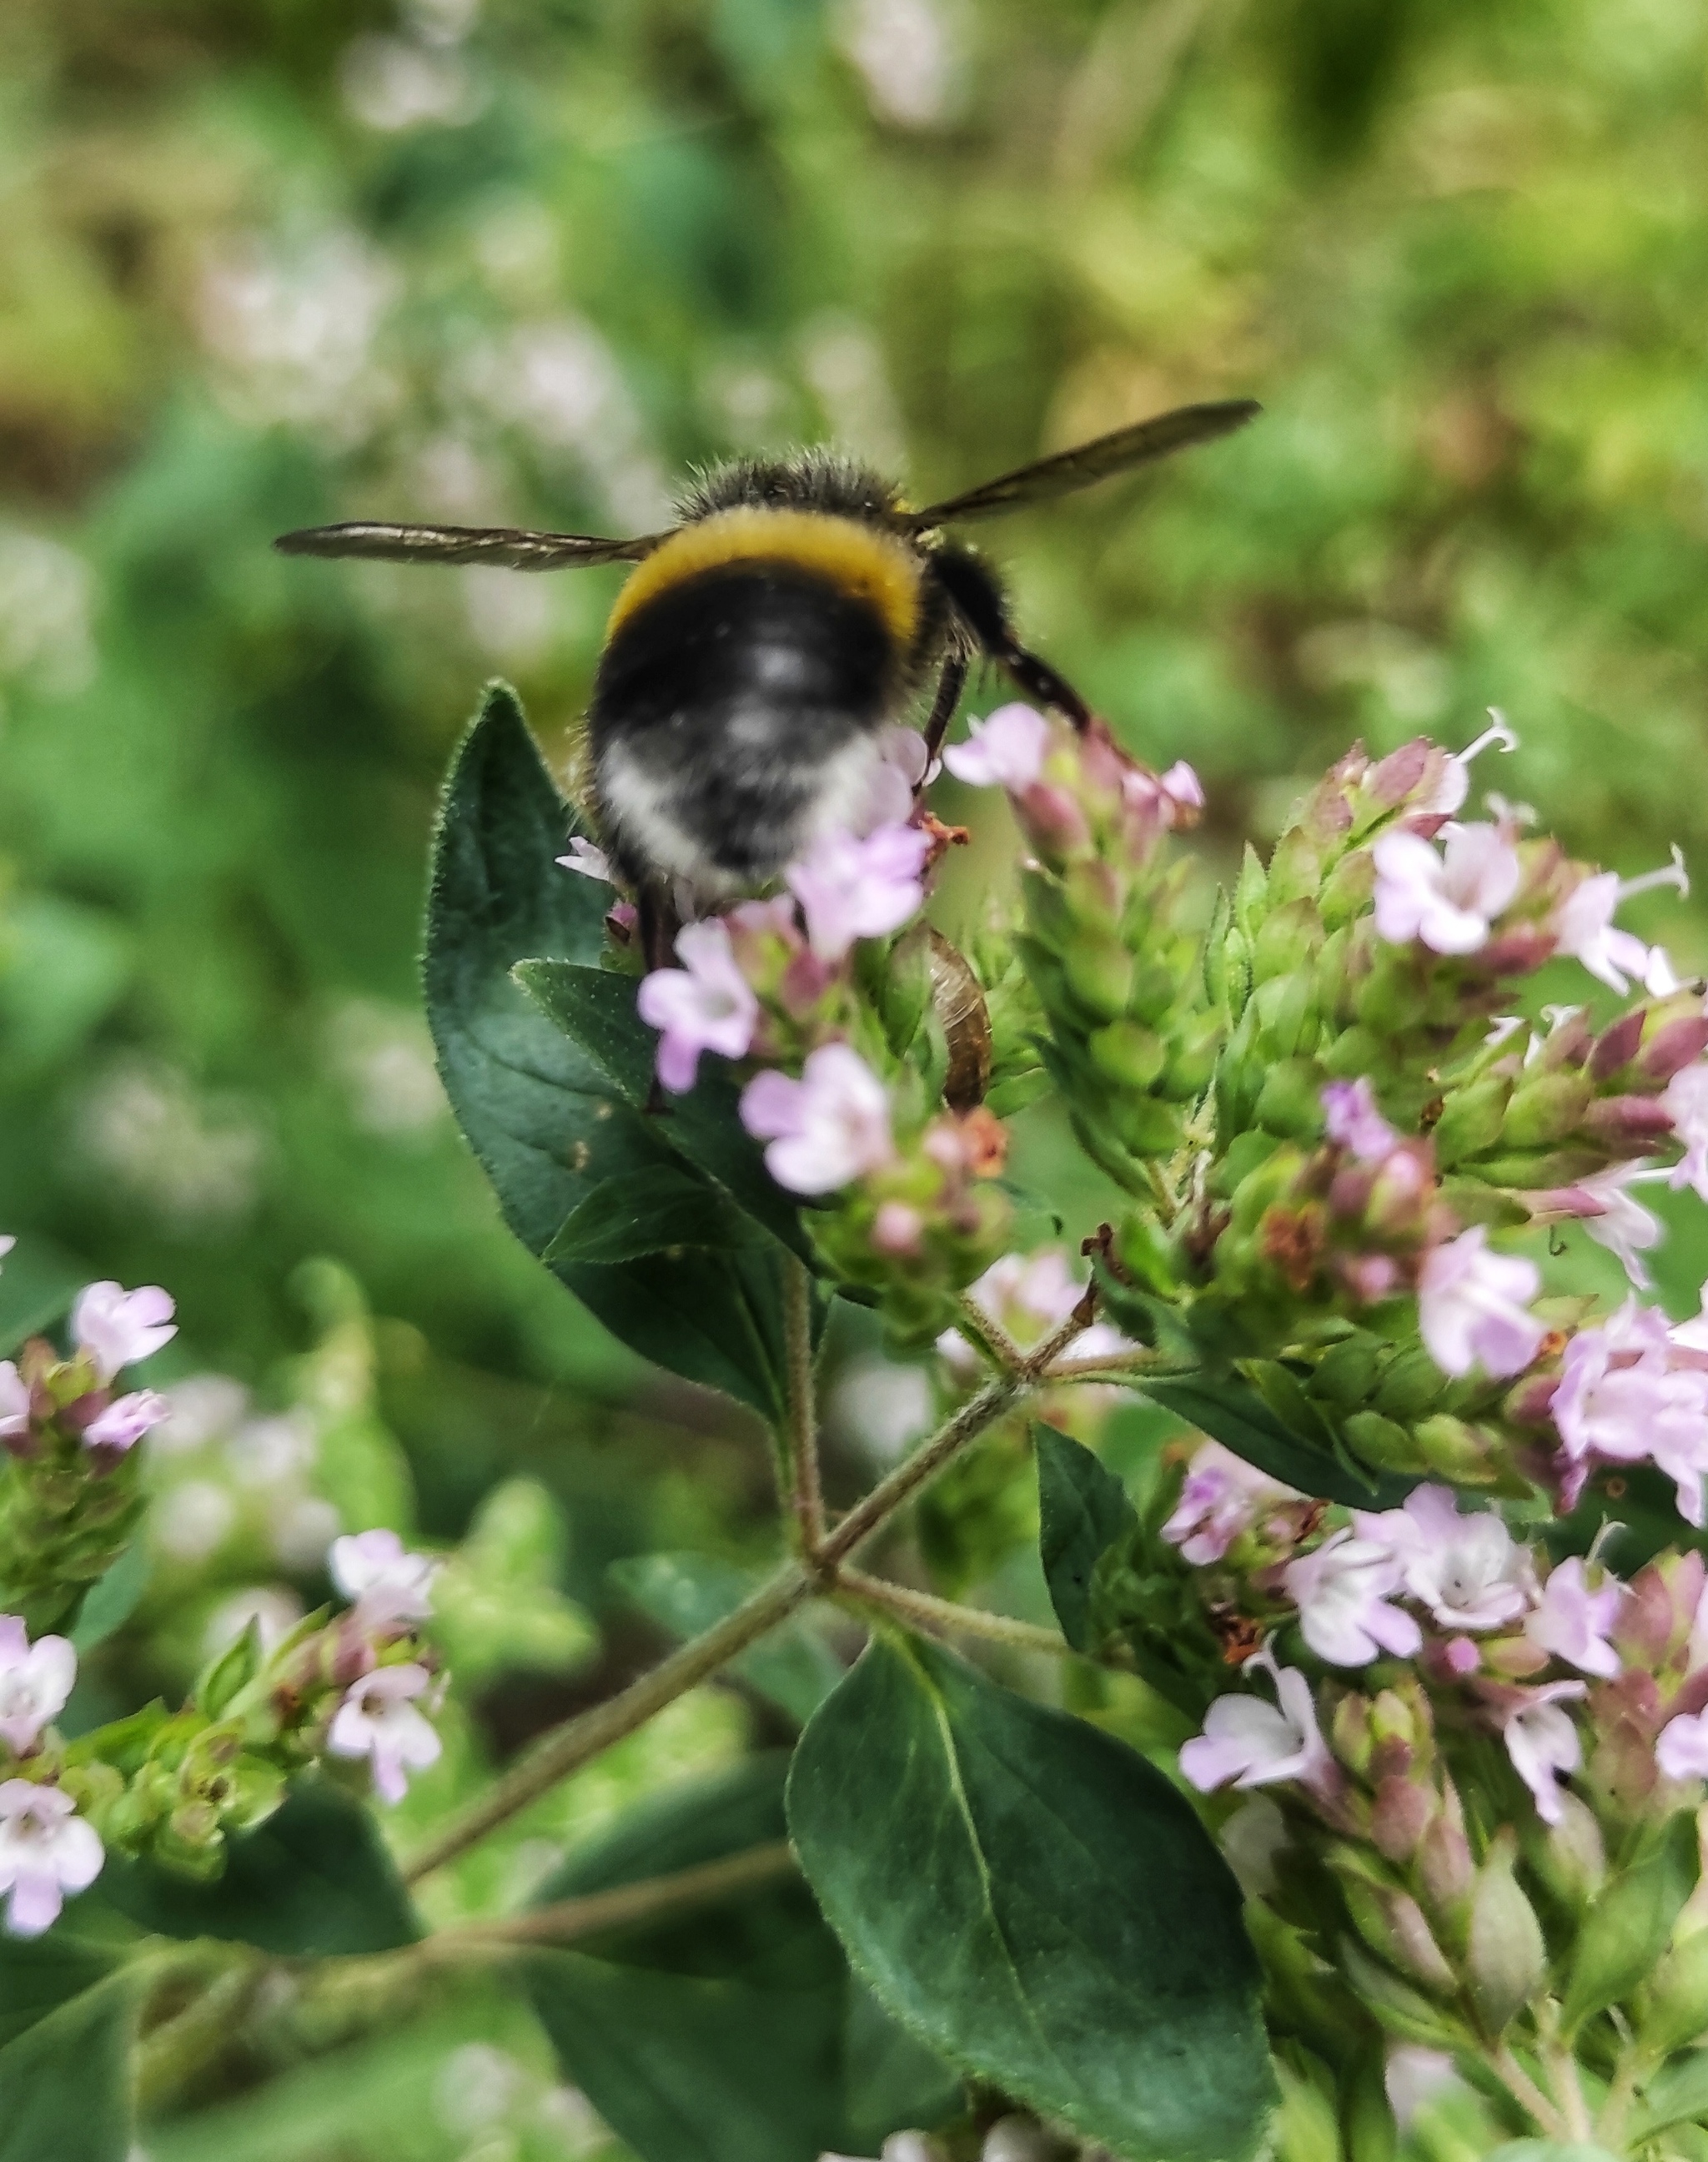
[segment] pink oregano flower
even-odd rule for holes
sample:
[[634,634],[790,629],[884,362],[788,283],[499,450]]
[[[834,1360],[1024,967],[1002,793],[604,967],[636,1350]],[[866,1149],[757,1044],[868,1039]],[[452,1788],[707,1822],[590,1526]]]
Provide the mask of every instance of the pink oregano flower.
[[1545,1580],[1538,1604],[1524,1622],[1525,1633],[1543,1649],[1585,1674],[1606,1679],[1617,1675],[1622,1668],[1620,1656],[1608,1638],[1627,1592],[1624,1584],[1598,1569],[1599,1583],[1591,1587],[1584,1559],[1573,1556],[1558,1564]]
[[637,995],[637,1010],[644,1021],[660,1031],[656,1068],[660,1083],[672,1093],[683,1094],[694,1087],[701,1052],[708,1050],[734,1060],[747,1054],[760,1015],[759,1000],[738,966],[726,924],[715,917],[685,927],[677,935],[675,949],[684,968],[655,970],[642,979]]
[[799,1081],[772,1069],[755,1075],[744,1091],[739,1110],[747,1131],[770,1143],[765,1153],[768,1169],[779,1184],[803,1195],[830,1192],[893,1160],[888,1094],[881,1080],[850,1046],[833,1042],[810,1053]]
[[1272,1677],[1279,1702],[1273,1705],[1259,1696],[1230,1694],[1219,1698],[1208,1708],[1203,1732],[1182,1745],[1178,1756],[1182,1773],[1202,1793],[1230,1783],[1244,1789],[1292,1779],[1319,1789],[1333,1783],[1334,1761],[1320,1731],[1308,1681],[1298,1668],[1278,1668],[1267,1651],[1247,1662],[1246,1672],[1261,1667]]
[[67,1638],[54,1635],[42,1636],[31,1643],[21,1617],[0,1615],[0,1741],[16,1756],[33,1749],[44,1728],[68,1702],[78,1671],[76,1653]]
[[802,906],[811,950],[824,962],[841,961],[858,938],[886,936],[915,915],[924,898],[922,873],[930,847],[929,836],[913,826],[881,825],[862,839],[841,830],[825,833],[785,874],[786,882]]
[[332,1721],[326,1745],[332,1753],[351,1758],[368,1757],[375,1793],[387,1804],[401,1801],[407,1789],[407,1771],[423,1769],[435,1762],[441,1753],[441,1739],[413,1701],[429,1689],[432,1678],[426,1667],[413,1662],[377,1668],[351,1686]]
[[1559,1779],[1580,1768],[1582,1755],[1580,1741],[1574,1722],[1560,1705],[1585,1697],[1587,1685],[1580,1680],[1567,1680],[1512,1692],[1502,1717],[1502,1734],[1512,1764],[1533,1794],[1539,1817],[1549,1825],[1558,1824],[1564,1815]]
[[1416,1488],[1399,1510],[1376,1513],[1355,1512],[1354,1523],[1360,1539],[1387,1548],[1397,1559],[1406,1594],[1428,1608],[1437,1626],[1456,1632],[1502,1628],[1523,1615],[1534,1592],[1534,1577],[1528,1549],[1514,1540],[1502,1517],[1490,1510],[1460,1513],[1456,1496],[1447,1487],[1429,1485]]
[[1679,986],[1663,948],[1649,948],[1635,936],[1614,927],[1613,916],[1619,905],[1637,894],[1663,885],[1675,885],[1681,896],[1688,896],[1690,887],[1680,851],[1674,846],[1671,864],[1632,880],[1622,880],[1615,872],[1601,873],[1583,879],[1559,906],[1552,925],[1558,953],[1577,959],[1595,976],[1622,997],[1629,988],[1627,978],[1636,978],[1653,995],[1667,995]]
[[1462,751],[1447,755],[1439,779],[1427,796],[1412,802],[1411,815],[1453,816],[1463,807],[1470,791],[1470,765],[1491,745],[1508,753],[1519,748],[1519,739],[1499,708],[1486,708],[1491,726]]
[[1517,1374],[1533,1363],[1546,1333],[1544,1325],[1526,1309],[1540,1288],[1539,1271],[1528,1258],[1497,1255],[1486,1250],[1486,1227],[1476,1225],[1429,1251],[1420,1272],[1418,1291],[1419,1324],[1423,1342],[1435,1364],[1450,1376],[1461,1377],[1479,1364],[1491,1378]]
[[1415,1619],[1388,1600],[1402,1586],[1402,1573],[1399,1561],[1387,1544],[1356,1537],[1350,1529],[1335,1532],[1316,1549],[1288,1563],[1283,1574],[1284,1588],[1298,1609],[1301,1632],[1308,1648],[1328,1663],[1350,1667],[1367,1664],[1385,1653],[1401,1658],[1413,1657],[1422,1647],[1422,1633]]
[[91,1825],[76,1814],[73,1799],[60,1789],[18,1778],[0,1781],[0,1892],[9,1893],[6,1926],[10,1934],[20,1937],[39,1935],[59,1917],[65,1893],[82,1892],[101,1872],[105,1858],[102,1843]]
[[1040,776],[1049,742],[1050,727],[1044,717],[1031,707],[1017,702],[1001,706],[984,719],[971,721],[967,742],[945,749],[943,763],[955,778],[974,786],[999,786],[1016,793],[1033,785]]
[[1490,823],[1453,824],[1445,830],[1444,854],[1419,836],[1401,830],[1384,833],[1371,849],[1376,874],[1373,913],[1378,934],[1389,943],[1407,943],[1415,940],[1444,956],[1469,954],[1487,943],[1492,921],[1515,897],[1522,873],[1517,853],[1500,828]]
[[1162,1538],[1179,1548],[1183,1559],[1195,1566],[1207,1566],[1220,1560],[1235,1539],[1267,1512],[1282,1504],[1303,1499],[1296,1491],[1267,1476],[1220,1444],[1208,1440],[1195,1452],[1190,1462],[1178,1506],[1161,1530]]
[[1675,1191],[1689,1184],[1703,1200],[1708,1200],[1708,1060],[1685,1067],[1670,1078],[1661,1099],[1684,1154],[1670,1172],[1669,1183]]
[[1383,1162],[1398,1145],[1399,1136],[1380,1113],[1369,1078],[1361,1076],[1351,1081],[1330,1081],[1319,1091],[1328,1139],[1366,1164]]
[[172,1319],[175,1303],[162,1287],[149,1285],[128,1292],[116,1282],[101,1281],[86,1287],[79,1295],[71,1313],[71,1334],[105,1381],[111,1381],[121,1369],[151,1356],[178,1332]]
[[119,1397],[83,1428],[81,1438],[86,1447],[118,1454],[128,1451],[141,1437],[170,1417],[170,1404],[164,1396],[154,1391],[140,1391]]
[[337,1588],[353,1602],[353,1616],[358,1627],[382,1632],[401,1631],[430,1617],[432,1609],[430,1589],[438,1565],[432,1559],[407,1551],[397,1533],[387,1528],[377,1528],[333,1540],[328,1556],[329,1572]]

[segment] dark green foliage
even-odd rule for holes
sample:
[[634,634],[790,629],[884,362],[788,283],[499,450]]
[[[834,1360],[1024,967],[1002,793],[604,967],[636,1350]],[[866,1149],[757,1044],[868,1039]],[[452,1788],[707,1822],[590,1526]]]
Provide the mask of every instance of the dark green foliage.
[[588,1259],[576,1247],[552,1251],[567,1220],[603,1188],[609,1200],[639,1177],[652,1208],[666,1195],[665,1214],[716,1206],[715,1196],[664,1139],[665,1120],[638,1105],[576,1038],[552,1023],[511,977],[517,963],[541,954],[584,964],[600,951],[606,889],[556,865],[574,823],[534,747],[512,693],[495,687],[465,740],[451,775],[440,824],[428,915],[426,976],[428,1009],[447,1094],[512,1229],[626,1345],[689,1379],[722,1389],[770,1417],[780,1407],[781,1256],[756,1242],[714,1253],[670,1239],[617,1260]]
[[299,1783],[279,1810],[256,1830],[228,1841],[224,1874],[209,1883],[196,1882],[151,1862],[110,1856],[99,1883],[101,1897],[149,1931],[184,1938],[207,1936],[248,1943],[267,1951],[290,1956],[353,1955],[389,1950],[417,1940],[421,1929],[370,1810],[321,1778]]
[[1040,1558],[1057,1617],[1068,1642],[1079,1651],[1096,1651],[1102,1639],[1097,1597],[1099,1565],[1105,1554],[1130,1543],[1138,1528],[1138,1519],[1120,1483],[1081,1443],[1041,1423],[1033,1426],[1040,1511]]
[[111,1954],[57,1932],[29,1941],[0,1935],[0,2162],[124,2162],[131,2144],[130,2049],[135,1993],[129,1977],[118,1970]]
[[1398,1507],[1416,1481],[1360,1466],[1346,1454],[1331,1455],[1319,1439],[1308,1439],[1284,1424],[1251,1385],[1235,1375],[1220,1381],[1195,1376],[1180,1379],[1146,1381],[1145,1393],[1158,1404],[1203,1430],[1267,1475],[1304,1493],[1360,1508],[1377,1509]]
[[953,1655],[925,1642],[877,1641],[816,1717],[800,1743],[789,1787],[789,1825],[810,1880],[856,1967],[892,2014],[950,2059],[1126,2157],[1229,2158],[1255,2154],[1273,2095],[1256,2005],[1257,1973],[1231,1875],[1187,1803],[1147,1761],[1093,1726],[1001,1690]]
[[[941,2065],[885,2022],[854,1980],[804,1883],[791,1876],[654,1923],[588,1940],[587,1950],[542,1952],[529,1961],[530,1994],[569,2076],[645,2162],[812,2162],[825,2149],[870,2153],[895,2128],[939,2121],[956,2107],[956,2088]],[[686,1868],[784,1839],[784,1756],[757,1757],[729,1773],[645,1803],[593,1849],[573,1858],[541,1894],[542,1901],[562,1899]]]

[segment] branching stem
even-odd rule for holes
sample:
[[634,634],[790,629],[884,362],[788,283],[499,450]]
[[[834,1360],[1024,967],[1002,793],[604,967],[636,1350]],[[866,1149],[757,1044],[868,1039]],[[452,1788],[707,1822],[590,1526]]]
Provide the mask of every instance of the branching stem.
[[847,1567],[838,1573],[838,1586],[854,1605],[877,1606],[906,1621],[927,1629],[967,1635],[1020,1649],[1060,1656],[1069,1655],[1073,1648],[1055,1631],[1002,1615],[971,1608],[926,1592],[881,1580]]
[[1560,2141],[1568,2138],[1564,2118],[1519,2062],[1510,2045],[1503,2041],[1491,2050],[1488,2060],[1496,2074],[1514,2099],[1549,2137]]
[[812,1342],[812,1282],[807,1268],[791,1256],[786,1268],[784,1316],[787,1371],[787,1427],[785,1451],[789,1481],[784,1505],[791,1514],[797,1549],[807,1556],[816,1553],[824,1533],[824,1512],[819,1458],[814,1368]]
[[647,1922],[793,1874],[797,1866],[787,1841],[777,1841],[678,1872],[622,1884],[603,1891],[556,1902],[519,1915],[470,1921],[433,1933],[416,1949],[427,1959],[512,1948],[567,1945],[605,1931]]

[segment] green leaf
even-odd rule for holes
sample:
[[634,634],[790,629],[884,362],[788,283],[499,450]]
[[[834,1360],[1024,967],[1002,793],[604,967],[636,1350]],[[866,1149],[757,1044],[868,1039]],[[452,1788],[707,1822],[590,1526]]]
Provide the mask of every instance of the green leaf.
[[1682,1813],[1674,1818],[1654,1847],[1633,1865],[1615,1874],[1599,1892],[1579,1928],[1561,2015],[1563,2033],[1569,2038],[1596,2013],[1628,1998],[1650,1972],[1667,1944],[1678,1914],[1695,1887],[1699,1869],[1697,1828],[1693,1814]]
[[891,2013],[944,2055],[1126,2157],[1201,2162],[1254,2154],[1276,2095],[1257,2009],[1259,1970],[1241,1923],[1238,1887],[1191,1808],[1160,1772],[1104,1731],[1005,1691],[938,1646],[876,1640],[802,1736],[789,1785],[789,1824],[803,1867],[853,1961]]
[[[607,1573],[622,1593],[661,1627],[683,1639],[702,1633],[730,1613],[759,1585],[763,1575],[712,1557],[685,1553],[657,1553],[619,1560]],[[805,1618],[797,1616],[734,1660],[732,1670],[802,1725],[843,1678],[844,1665]]]
[[1362,1474],[1293,1434],[1279,1421],[1251,1386],[1235,1378],[1214,1381],[1194,1376],[1166,1380],[1145,1377],[1141,1386],[1146,1397],[1214,1438],[1259,1470],[1308,1495],[1363,1509],[1398,1507],[1418,1481],[1395,1474],[1372,1470]]
[[[591,1941],[592,1950],[543,1952],[526,1963],[530,1996],[567,2075],[643,2162],[813,2162],[825,2150],[872,2153],[891,2131],[940,2121],[957,2106],[953,2082],[941,2064],[891,2026],[852,1977],[806,1886],[791,1876]],[[564,1867],[540,1897],[555,1901],[682,1869],[783,1839],[786,1757],[775,1752],[650,1802]]]
[[570,1214],[542,1256],[553,1267],[561,1262],[609,1265],[638,1260],[679,1247],[726,1251],[764,1249],[767,1235],[723,1193],[673,1164],[663,1164],[600,1184]]
[[131,2150],[132,2123],[129,2065],[135,1993],[131,1977],[93,1949],[50,1936],[29,1942],[0,1938],[0,2162],[124,2162]]
[[132,1616],[147,1588],[153,1563],[145,1541],[138,1538],[125,1549],[86,1594],[70,1639],[80,1656],[86,1653],[114,1633]]
[[89,1281],[90,1272],[44,1240],[32,1235],[21,1240],[0,1266],[0,1356],[10,1356],[26,1339],[51,1328],[68,1313],[79,1290]]
[[1125,1542],[1137,1528],[1137,1518],[1121,1483],[1082,1444],[1052,1427],[1037,1423],[1033,1428],[1040,1509],[1040,1556],[1054,1611],[1067,1641],[1078,1651],[1095,1650],[1092,1609],[1094,1579],[1099,1559],[1112,1547]]
[[1627,2138],[1632,2151],[1672,2124],[1708,2119],[1708,2048],[1690,2051],[1667,2065],[1649,2084],[1634,2114]]
[[309,1778],[295,1788],[279,1810],[256,1830],[229,1840],[224,1875],[210,1883],[189,1879],[151,1861],[110,1856],[101,1880],[102,1893],[114,1907],[147,1930],[183,1939],[203,1936],[246,1942],[277,1955],[321,1956],[369,1953],[394,1949],[419,1940],[421,1927],[368,1810],[324,1779]]
[[[516,963],[544,953],[593,964],[603,947],[603,889],[555,864],[575,823],[535,749],[512,692],[495,685],[454,760],[436,839],[426,934],[426,992],[442,1079],[459,1124],[494,1188],[506,1223],[532,1253],[543,1256],[568,1217],[600,1186],[676,1164],[663,1117],[650,1116],[512,980]],[[755,1251],[731,1256],[689,1251],[610,1265],[559,1259],[553,1271],[614,1334],[642,1356],[776,1417],[782,1398],[781,1256]]]
[[[725,1061],[703,1053],[697,1086],[685,1094],[670,1097],[655,1122],[671,1147],[723,1187],[745,1212],[806,1262],[814,1261],[813,1249],[802,1225],[799,1204],[772,1180],[765,1165],[761,1145],[746,1132],[739,1115],[739,1089]],[[637,1015],[635,980],[601,969],[556,959],[531,959],[519,964],[515,977],[552,1023],[578,1044],[630,1106],[642,1111],[653,1099],[656,1033]]]

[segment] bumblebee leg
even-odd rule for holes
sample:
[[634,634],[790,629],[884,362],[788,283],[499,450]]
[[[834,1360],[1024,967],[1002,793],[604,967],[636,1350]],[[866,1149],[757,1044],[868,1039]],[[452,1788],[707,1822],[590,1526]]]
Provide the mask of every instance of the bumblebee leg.
[[943,662],[932,705],[924,732],[928,765],[938,757],[944,738],[953,721],[965,682],[969,666],[964,655],[953,652]]
[[1089,728],[1094,717],[1081,696],[1053,668],[1020,645],[1010,622],[1005,598],[997,577],[980,558],[957,542],[942,542],[932,550],[932,561],[939,580],[961,619],[983,650],[1003,667],[1026,696],[1062,712],[1079,730]]

